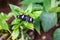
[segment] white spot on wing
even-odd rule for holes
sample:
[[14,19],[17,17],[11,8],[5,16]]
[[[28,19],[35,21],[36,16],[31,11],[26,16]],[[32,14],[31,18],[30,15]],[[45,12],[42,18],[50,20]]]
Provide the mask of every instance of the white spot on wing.
[[24,15],[22,15],[22,18],[24,18]]
[[30,20],[31,21],[32,21],[31,17]]

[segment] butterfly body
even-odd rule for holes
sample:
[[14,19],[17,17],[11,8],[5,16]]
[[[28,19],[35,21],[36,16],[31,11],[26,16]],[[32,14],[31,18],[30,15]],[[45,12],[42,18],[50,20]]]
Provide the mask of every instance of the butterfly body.
[[34,23],[33,17],[32,19],[29,15],[26,15],[22,14],[24,15],[20,15],[16,17],[24,21],[28,21],[30,23]]

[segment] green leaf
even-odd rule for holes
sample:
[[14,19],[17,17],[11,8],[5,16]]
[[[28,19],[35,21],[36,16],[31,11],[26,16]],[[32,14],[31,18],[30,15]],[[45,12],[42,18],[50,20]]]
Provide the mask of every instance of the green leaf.
[[57,5],[57,0],[51,0],[51,7],[56,7]]
[[2,25],[4,30],[9,30],[9,27],[7,23],[3,21],[2,23],[4,23]]
[[42,0],[23,0],[20,4],[24,5],[25,6],[29,5],[31,3],[39,3],[44,1]]
[[34,25],[36,30],[40,35],[40,19],[38,17],[36,20],[35,18],[35,22]]
[[42,10],[43,8],[44,7],[38,4],[33,4],[33,8],[32,6],[33,10]]
[[25,37],[23,30],[24,29],[23,26],[20,26],[21,30],[21,40],[24,40],[24,35]]
[[60,40],[60,28],[56,29],[53,35],[53,40]]
[[59,5],[60,3],[60,1],[56,1],[57,3],[55,4]]
[[[43,6],[42,6],[38,4],[33,4],[32,7],[32,11],[41,10],[43,10]],[[24,6],[23,9],[26,10],[27,6]]]
[[50,9],[51,5],[51,0],[43,0],[43,4],[44,4],[45,11],[47,11],[49,7]]
[[32,5],[31,3],[25,11],[27,14],[32,12]]
[[7,17],[4,13],[1,13],[0,16],[0,26],[2,29],[3,30],[9,30],[8,24],[6,23]]
[[32,23],[24,22],[23,22],[26,28],[30,29],[34,29],[34,25]]
[[52,8],[49,8],[48,11],[51,12],[60,12],[60,7],[56,7]]
[[2,30],[9,30],[8,24],[4,21],[2,21],[1,20],[0,25],[2,28]]
[[30,17],[34,19],[35,19],[39,18],[42,12],[43,11],[34,11],[34,12],[29,14]]
[[36,30],[40,35],[40,16],[42,12],[43,11],[35,11],[29,15],[34,19],[35,23],[34,24]]
[[6,21],[7,17],[4,13],[1,13],[0,16],[0,20],[2,20]]
[[58,18],[60,18],[60,12],[58,12],[57,15]]
[[0,26],[0,30],[2,30],[3,29],[1,25]]
[[7,16],[7,20],[10,19],[13,15],[13,13],[11,12],[7,15],[5,16]]
[[15,24],[17,25],[13,25],[12,29],[15,30],[19,28],[20,24]]
[[33,19],[35,19],[39,18],[42,12],[43,11],[36,11],[34,12],[33,13],[33,14],[35,18]]
[[48,31],[57,24],[57,14],[55,13],[43,12],[45,13],[42,13],[40,17],[42,24],[43,29],[46,33]]
[[10,7],[12,12],[13,12],[14,15],[19,15],[23,13],[25,11],[23,10],[19,7],[11,4],[9,4]]
[[14,25],[15,24],[19,24],[20,23],[20,19],[17,19],[17,18],[13,20],[11,24]]
[[19,33],[19,29],[17,29],[13,31],[11,35],[13,40],[14,40],[18,37]]

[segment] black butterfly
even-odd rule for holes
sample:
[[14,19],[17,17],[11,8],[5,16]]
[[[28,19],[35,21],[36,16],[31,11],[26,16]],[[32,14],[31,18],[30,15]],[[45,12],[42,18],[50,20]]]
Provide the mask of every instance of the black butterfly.
[[24,15],[20,15],[16,17],[24,21],[28,21],[30,23],[34,23],[33,17],[32,19],[29,15],[26,15],[22,14]]

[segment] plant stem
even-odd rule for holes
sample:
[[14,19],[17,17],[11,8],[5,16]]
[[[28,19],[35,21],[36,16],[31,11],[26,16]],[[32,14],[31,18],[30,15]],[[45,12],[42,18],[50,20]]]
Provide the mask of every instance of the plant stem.
[[23,28],[24,27],[20,26],[21,30],[21,39],[24,40]]

